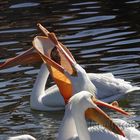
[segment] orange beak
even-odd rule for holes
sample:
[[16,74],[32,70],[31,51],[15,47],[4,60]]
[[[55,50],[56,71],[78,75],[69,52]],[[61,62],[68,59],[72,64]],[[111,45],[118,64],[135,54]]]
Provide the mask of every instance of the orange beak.
[[1,62],[0,65],[0,69],[8,68],[14,66],[19,65],[20,63],[20,65],[24,64],[37,63],[42,62],[42,60],[38,54],[34,49],[33,47],[29,49],[25,52],[15,57],[7,59],[5,62]]
[[117,134],[121,135],[125,137],[124,133],[112,120],[107,114],[98,107],[94,108],[90,108],[86,110],[85,114],[86,118],[97,122],[99,124],[103,126],[109,130]]
[[124,115],[129,115],[127,116],[131,115],[119,107],[117,106],[115,106],[111,104],[106,103],[97,99],[95,97],[92,99],[96,105],[106,107],[116,111]]

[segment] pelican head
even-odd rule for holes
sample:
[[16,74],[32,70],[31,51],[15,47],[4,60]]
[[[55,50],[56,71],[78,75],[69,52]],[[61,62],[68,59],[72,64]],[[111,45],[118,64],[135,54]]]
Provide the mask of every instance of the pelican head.
[[96,98],[90,92],[84,91],[82,91],[76,94],[71,97],[68,103],[69,110],[70,110],[75,121],[75,126],[76,124],[77,131],[79,138],[79,139],[83,140],[84,139],[88,139],[88,137],[86,133],[85,134],[86,128],[84,127],[86,127],[84,123],[83,124],[84,118],[86,118],[95,121],[99,124],[103,126],[109,130],[117,134],[124,136],[124,134],[122,130],[118,127],[106,113],[98,107],[96,103],[94,98]]

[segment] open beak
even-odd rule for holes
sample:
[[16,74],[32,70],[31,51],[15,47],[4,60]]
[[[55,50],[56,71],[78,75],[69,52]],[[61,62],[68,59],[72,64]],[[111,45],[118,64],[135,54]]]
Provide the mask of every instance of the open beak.
[[129,116],[130,114],[125,111],[118,106],[115,106],[111,104],[109,104],[105,102],[99,100],[94,97],[92,100],[93,100],[93,101],[96,105],[106,107],[116,111],[117,112],[121,113],[121,114]]
[[[56,37],[55,37],[53,41],[57,43],[55,44],[59,44],[58,45],[60,44],[60,47],[62,47],[65,51],[71,58],[72,60],[76,62],[73,56],[69,50],[60,42],[58,41]],[[39,23],[37,25],[42,32],[48,37],[49,35],[49,31]],[[53,40],[53,37],[52,38]]]
[[[36,50],[32,47],[31,48],[21,54],[20,54],[15,57],[7,59],[5,62],[0,62],[0,69],[3,69],[11,67],[18,65],[22,65],[35,63],[41,63],[42,61],[41,57],[38,54]],[[54,36],[51,36],[48,30],[44,28],[41,24],[38,24],[38,26],[40,29],[47,37],[50,36],[50,38],[57,42],[58,47],[63,47],[62,48],[62,52],[64,51],[72,58],[69,58],[73,60],[74,62],[75,60],[74,58],[68,49],[61,43],[58,44],[58,42],[55,40],[57,40],[56,36],[54,40],[53,37]],[[59,45],[59,44],[61,44],[61,46]],[[65,64],[67,62],[66,60]]]
[[[97,106],[96,108],[90,108],[86,110],[85,114],[86,118],[97,122],[99,124],[103,126],[109,130],[117,134],[121,135],[125,137],[124,133],[123,132],[112,120],[106,113]],[[95,105],[97,102],[93,99],[92,100],[92,101]]]

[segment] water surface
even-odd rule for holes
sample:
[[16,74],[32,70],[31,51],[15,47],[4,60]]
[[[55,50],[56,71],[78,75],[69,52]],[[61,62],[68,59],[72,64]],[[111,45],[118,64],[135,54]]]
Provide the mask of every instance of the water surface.
[[[47,0],[49,1],[41,0],[35,0],[29,1],[25,0],[5,1],[0,0],[0,62],[2,62],[8,58],[13,57],[23,52],[31,47],[33,38],[37,35],[41,35],[40,31],[37,28],[36,24],[40,22],[51,31],[55,32],[61,42],[67,46],[74,56],[78,63],[85,68],[87,72],[94,72],[98,73],[107,72],[112,72],[117,77],[122,78],[130,82],[134,85],[140,86],[140,16],[139,12],[140,4],[139,0],[117,0],[109,1],[111,0],[86,1],[63,1]],[[10,68],[4,70],[0,70],[0,140],[4,139],[8,135],[13,135],[29,133],[40,140],[55,139],[57,135],[57,132],[63,116],[64,111],[52,112],[45,112],[35,111],[30,109],[30,94],[41,64],[26,64],[28,65],[21,66],[21,65]],[[126,97],[120,103],[125,110],[133,114],[133,119],[137,125],[140,123],[140,96],[139,92],[135,92]],[[122,116],[111,111],[107,111],[110,116],[117,118]],[[46,88],[52,85],[53,81],[50,79],[46,86]]]

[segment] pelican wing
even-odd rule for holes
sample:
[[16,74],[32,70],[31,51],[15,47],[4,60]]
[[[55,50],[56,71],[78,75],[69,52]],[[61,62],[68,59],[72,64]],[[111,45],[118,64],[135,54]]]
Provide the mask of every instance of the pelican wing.
[[64,100],[61,94],[60,93],[58,88],[57,85],[54,85],[52,86],[45,91],[45,95],[42,99],[42,101],[45,106],[54,107],[59,107],[60,109],[60,107],[64,109],[65,105]]
[[129,89],[132,89],[132,84],[131,86],[130,82],[127,82],[122,79],[116,78],[112,75],[114,74],[109,73],[101,74],[89,73],[88,75],[93,84],[96,86],[97,90],[97,98],[102,99],[106,98],[110,98],[112,95],[112,97],[116,95],[118,96],[120,94],[124,95]]

